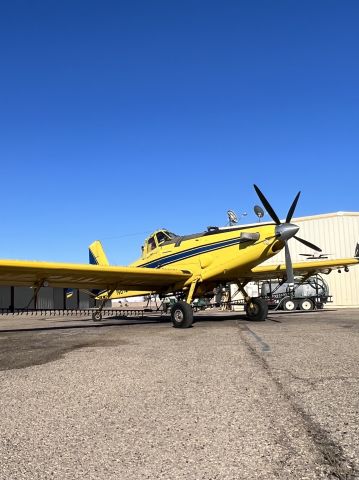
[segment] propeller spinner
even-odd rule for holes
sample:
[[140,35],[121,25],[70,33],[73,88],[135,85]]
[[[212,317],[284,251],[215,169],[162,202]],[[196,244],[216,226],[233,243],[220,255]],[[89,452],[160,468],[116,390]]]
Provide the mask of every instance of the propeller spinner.
[[284,223],[282,223],[272,207],[264,195],[258,187],[254,184],[254,188],[266,211],[276,224],[276,237],[281,239],[284,243],[285,249],[285,257],[287,280],[291,289],[294,285],[294,275],[291,257],[288,242],[289,238],[294,238],[301,243],[318,252],[323,252],[320,248],[313,244],[295,235],[299,230],[298,226],[291,223],[301,192],[298,192],[289,209]]

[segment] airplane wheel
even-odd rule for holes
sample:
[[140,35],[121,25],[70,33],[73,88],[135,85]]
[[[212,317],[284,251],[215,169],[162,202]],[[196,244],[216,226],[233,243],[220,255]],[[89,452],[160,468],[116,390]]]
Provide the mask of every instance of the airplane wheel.
[[92,320],[96,322],[98,322],[102,320],[102,313],[99,311],[95,312],[93,312],[92,315]]
[[193,311],[190,305],[183,301],[179,301],[175,303],[171,309],[171,319],[175,328],[188,328],[192,326],[193,320]]
[[310,311],[314,309],[314,305],[311,299],[306,298],[302,300],[301,301],[299,305],[300,309],[301,310],[306,311]]
[[265,300],[255,297],[256,298],[251,298],[249,302],[247,303],[245,308],[247,316],[250,320],[257,321],[265,321],[267,317],[268,311],[268,306]]
[[297,305],[295,301],[291,298],[287,298],[283,300],[282,306],[284,310],[289,312],[291,311],[295,311],[297,307]]

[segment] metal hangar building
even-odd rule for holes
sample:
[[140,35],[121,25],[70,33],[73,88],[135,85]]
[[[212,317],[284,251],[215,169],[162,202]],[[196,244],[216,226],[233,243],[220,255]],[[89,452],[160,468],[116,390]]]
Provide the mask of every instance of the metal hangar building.
[[[359,212],[337,212],[335,213],[323,214],[304,217],[293,218],[292,223],[297,224],[300,228],[298,235],[302,238],[308,240],[318,246],[322,249],[323,254],[328,254],[329,259],[354,257],[357,243],[359,242]],[[359,307],[359,265],[349,267],[349,272],[341,271],[334,269],[327,275],[322,275],[328,284],[330,293],[333,297],[333,303],[329,305],[341,307]],[[305,253],[313,253],[311,250],[292,238],[289,242],[290,251],[293,263],[298,262],[303,262],[305,257],[299,255]],[[265,264],[272,264],[285,263],[284,249],[279,254],[266,261]]]

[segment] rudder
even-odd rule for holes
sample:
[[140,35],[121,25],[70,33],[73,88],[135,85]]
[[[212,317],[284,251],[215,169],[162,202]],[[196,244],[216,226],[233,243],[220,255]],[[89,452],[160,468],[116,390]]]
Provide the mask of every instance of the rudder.
[[97,265],[108,266],[109,264],[107,257],[105,253],[102,245],[100,241],[96,240],[89,247],[89,263],[93,265]]

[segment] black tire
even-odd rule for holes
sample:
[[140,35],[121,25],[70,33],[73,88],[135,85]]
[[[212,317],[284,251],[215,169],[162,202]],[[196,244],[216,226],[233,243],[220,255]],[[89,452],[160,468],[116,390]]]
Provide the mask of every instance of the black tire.
[[92,313],[92,320],[95,322],[100,322],[102,319],[102,315],[101,311],[97,311]]
[[253,321],[265,321],[267,317],[268,313],[268,307],[267,302],[263,299],[256,297],[255,298],[251,298],[249,302],[246,304],[245,310],[248,318]]
[[174,328],[190,328],[193,323],[193,311],[190,305],[183,301],[179,301],[173,305],[171,309],[171,318]]
[[305,311],[310,311],[314,309],[314,304],[312,300],[308,298],[307,298],[300,300],[299,306],[300,310]]
[[290,312],[295,311],[297,308],[297,302],[293,299],[289,297],[285,298],[284,298],[282,302],[282,306],[283,310]]

